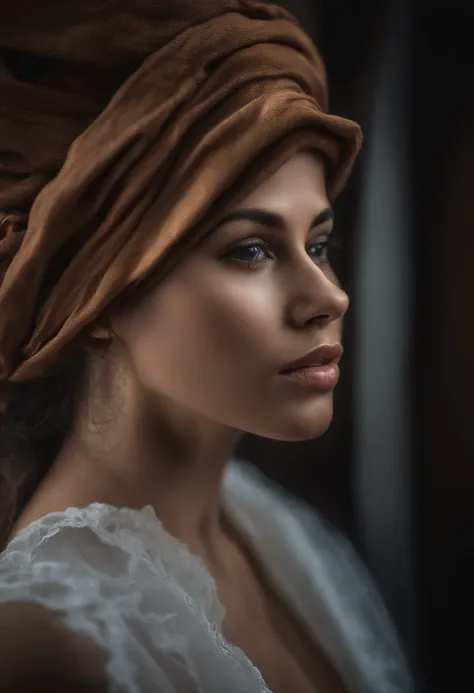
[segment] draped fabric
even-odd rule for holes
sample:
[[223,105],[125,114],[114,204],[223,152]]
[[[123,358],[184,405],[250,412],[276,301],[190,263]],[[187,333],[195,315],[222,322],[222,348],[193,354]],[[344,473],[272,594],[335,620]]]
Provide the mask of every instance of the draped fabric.
[[159,271],[211,231],[221,215],[300,149],[315,149],[325,157],[329,199],[335,199],[345,184],[361,142],[360,128],[353,122],[329,114],[325,73],[319,53],[289,12],[275,6],[244,0],[83,0],[79,3],[65,3],[61,0],[20,0],[0,6],[0,386],[41,376],[59,359],[66,348],[123,293]]
[[[222,693],[272,693],[248,654],[225,638],[225,607],[220,601],[215,581],[202,560],[177,538],[168,533],[150,505],[140,510],[94,503],[84,508],[72,508],[49,514],[21,530],[0,555],[0,605],[20,601],[39,604],[55,612],[69,629],[87,636],[105,654],[107,678],[111,693]],[[266,478],[245,461],[233,459],[225,472],[222,489],[222,508],[248,544],[279,595],[314,642],[332,662],[349,693],[414,693],[413,685],[395,633],[379,595],[360,560],[348,542],[318,514]]]

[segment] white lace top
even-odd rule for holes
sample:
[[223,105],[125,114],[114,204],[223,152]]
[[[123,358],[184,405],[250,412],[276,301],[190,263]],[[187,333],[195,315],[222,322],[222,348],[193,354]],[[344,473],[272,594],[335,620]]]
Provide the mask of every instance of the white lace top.
[[[140,511],[94,503],[85,508],[51,513],[20,531],[0,556],[0,602],[19,600],[39,603],[59,612],[66,626],[86,634],[107,652],[107,673],[111,693],[270,693],[260,673],[240,648],[227,643],[220,630],[225,611],[218,599],[215,584],[201,560],[189,552],[188,547],[167,533],[149,505]],[[363,567],[346,540],[303,503],[282,490],[247,463],[235,460],[230,463],[223,484],[223,502],[227,513],[255,550],[274,584],[333,661],[350,693],[407,693],[413,689],[399,647],[383,605]]]

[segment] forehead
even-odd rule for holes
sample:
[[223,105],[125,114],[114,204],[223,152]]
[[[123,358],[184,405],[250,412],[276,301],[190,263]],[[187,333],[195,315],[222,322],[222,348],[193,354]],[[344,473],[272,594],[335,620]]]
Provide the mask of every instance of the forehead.
[[315,213],[328,206],[328,201],[326,191],[324,163],[322,157],[316,153],[302,152],[296,154],[241,202],[235,209],[244,209],[250,207],[262,207],[283,214],[296,206],[302,206],[310,209]]

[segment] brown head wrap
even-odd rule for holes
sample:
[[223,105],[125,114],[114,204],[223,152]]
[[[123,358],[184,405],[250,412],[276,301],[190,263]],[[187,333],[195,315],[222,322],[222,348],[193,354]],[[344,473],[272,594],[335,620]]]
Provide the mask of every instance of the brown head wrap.
[[329,198],[334,199],[344,185],[360,145],[360,132],[357,124],[328,114],[324,66],[313,44],[289,13],[278,7],[246,0],[16,0],[0,6],[0,383],[27,380],[43,374],[59,358],[65,347],[110,305],[111,301],[155,271],[168,251],[186,236],[196,242],[216,224],[219,215],[301,148],[316,148],[327,160]]

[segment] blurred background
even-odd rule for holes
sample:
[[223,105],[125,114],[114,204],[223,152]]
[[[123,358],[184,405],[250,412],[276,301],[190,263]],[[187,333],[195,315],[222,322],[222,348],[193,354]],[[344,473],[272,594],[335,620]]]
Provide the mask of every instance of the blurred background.
[[474,5],[473,0],[278,0],[295,14],[316,42],[327,64],[332,112],[360,121],[365,133],[365,147],[351,183],[336,207],[336,225],[345,242],[338,263],[339,275],[353,302],[345,330],[345,351],[333,425],[323,439],[303,444],[284,444],[248,437],[238,451],[286,487],[311,502],[352,538],[381,589],[424,693],[449,693],[473,689],[471,665],[474,569],[474,424],[471,401],[474,392]]

